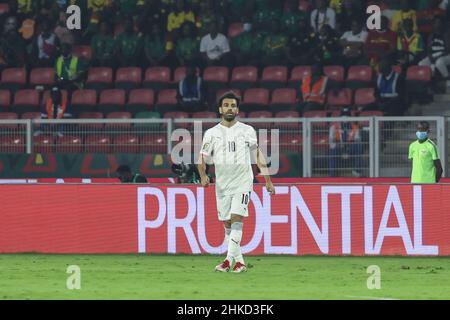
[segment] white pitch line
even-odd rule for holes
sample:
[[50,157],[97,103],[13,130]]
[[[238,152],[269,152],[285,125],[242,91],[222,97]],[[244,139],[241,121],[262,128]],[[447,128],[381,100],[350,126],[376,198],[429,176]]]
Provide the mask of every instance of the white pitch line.
[[368,296],[348,296],[346,297],[353,298],[362,299],[379,300],[399,300],[401,299],[393,298],[376,297]]

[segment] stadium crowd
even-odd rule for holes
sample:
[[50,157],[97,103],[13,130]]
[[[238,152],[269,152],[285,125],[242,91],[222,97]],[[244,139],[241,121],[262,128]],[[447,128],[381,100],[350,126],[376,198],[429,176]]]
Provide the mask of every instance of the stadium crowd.
[[[53,68],[58,86],[70,93],[86,87],[90,70],[95,67],[111,68],[115,74],[120,68],[139,67],[142,71],[163,66],[175,70],[180,67],[186,67],[177,87],[177,100],[183,110],[202,111],[215,97],[207,83],[205,70],[209,67],[226,67],[230,72],[240,66],[252,66],[257,68],[257,79],[264,79],[266,70],[272,66],[285,67],[293,80],[295,70],[300,73],[299,66],[309,66],[306,77],[300,76],[300,83],[293,82],[301,103],[294,108],[301,113],[326,109],[330,104],[329,93],[338,101],[347,88],[358,89],[372,87],[377,102],[355,111],[374,110],[390,115],[402,115],[410,102],[407,83],[408,69],[412,66],[430,67],[432,79],[437,81],[449,79],[450,53],[449,0],[395,0],[373,1],[351,0],[202,0],[11,0],[0,2],[1,15],[0,70],[26,66],[27,77],[33,68]],[[381,30],[366,30],[366,7],[372,4],[379,5],[383,13]],[[81,8],[81,30],[69,30],[66,25],[66,7],[73,3]],[[360,78],[351,78],[351,72],[369,73],[369,83],[360,88]],[[1,83],[9,81],[3,75]],[[258,87],[256,80],[250,87]],[[246,85],[237,89],[250,89]],[[226,86],[234,88],[228,81]],[[162,87],[151,87],[157,91]]]

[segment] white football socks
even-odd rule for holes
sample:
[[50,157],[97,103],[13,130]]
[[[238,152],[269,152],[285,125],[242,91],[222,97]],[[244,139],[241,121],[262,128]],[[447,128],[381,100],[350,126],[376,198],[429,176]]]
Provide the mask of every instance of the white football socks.
[[231,226],[231,230],[229,238],[228,247],[228,251],[227,259],[229,258],[228,257],[232,257],[235,261],[244,264],[244,262],[243,257],[241,253],[241,249],[240,245],[242,237],[243,223],[241,222],[234,222]]
[[[231,232],[231,228],[228,228],[224,227],[225,231],[225,244],[227,247],[228,249],[229,244],[229,240]],[[228,254],[227,255],[226,260],[228,260],[230,264],[231,265],[233,261],[233,257]]]

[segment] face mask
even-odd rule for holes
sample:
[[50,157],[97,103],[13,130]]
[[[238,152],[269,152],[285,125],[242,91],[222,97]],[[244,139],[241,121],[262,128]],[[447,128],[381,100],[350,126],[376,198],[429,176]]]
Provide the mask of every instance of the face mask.
[[424,140],[428,137],[428,133],[426,132],[417,131],[416,134],[417,138],[420,140]]

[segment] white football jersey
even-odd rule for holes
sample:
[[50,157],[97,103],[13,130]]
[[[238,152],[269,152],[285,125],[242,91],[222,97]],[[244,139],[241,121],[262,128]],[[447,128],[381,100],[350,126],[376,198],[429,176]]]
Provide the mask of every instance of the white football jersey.
[[254,178],[251,164],[252,154],[257,147],[257,139],[256,132],[254,128],[238,121],[230,128],[219,123],[205,132],[201,149],[201,153],[207,157],[208,163],[212,162],[215,166],[216,184],[216,193],[220,195],[231,195],[253,191],[253,180]]

